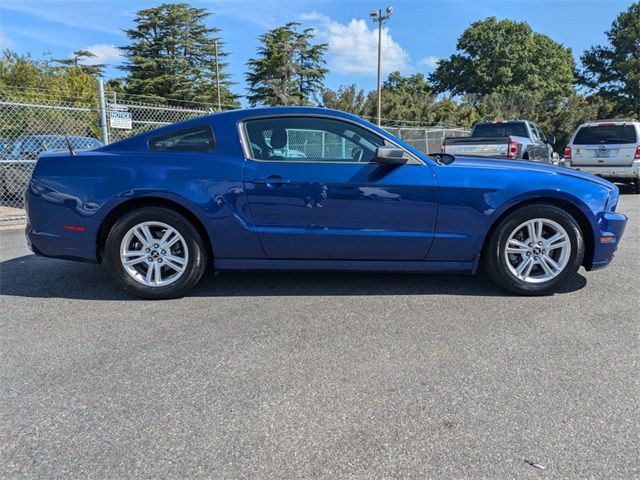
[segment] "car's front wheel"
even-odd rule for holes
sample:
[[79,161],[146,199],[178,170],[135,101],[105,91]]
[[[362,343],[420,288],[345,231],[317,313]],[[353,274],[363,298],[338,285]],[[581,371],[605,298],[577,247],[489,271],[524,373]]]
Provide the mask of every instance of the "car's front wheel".
[[181,297],[197,284],[206,269],[207,255],[203,241],[198,231],[190,222],[177,212],[163,207],[145,207],[129,213],[118,220],[111,229],[107,238],[105,248],[105,262],[111,274],[121,286],[135,295],[149,299],[161,299]]
[[496,227],[488,240],[483,256],[485,270],[491,279],[504,288],[515,293],[529,295],[544,295],[553,293],[562,285],[575,276],[582,262],[585,248],[582,232],[576,220],[566,211],[551,205],[540,204],[526,206],[511,213]]

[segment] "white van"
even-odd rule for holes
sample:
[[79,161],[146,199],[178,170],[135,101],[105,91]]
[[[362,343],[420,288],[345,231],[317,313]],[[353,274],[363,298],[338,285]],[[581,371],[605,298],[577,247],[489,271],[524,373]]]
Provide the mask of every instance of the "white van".
[[640,122],[636,120],[616,119],[614,120],[602,120],[586,123],[579,126],[565,149],[563,162],[564,166],[599,176],[614,181],[629,183],[635,187],[635,192],[640,194]]

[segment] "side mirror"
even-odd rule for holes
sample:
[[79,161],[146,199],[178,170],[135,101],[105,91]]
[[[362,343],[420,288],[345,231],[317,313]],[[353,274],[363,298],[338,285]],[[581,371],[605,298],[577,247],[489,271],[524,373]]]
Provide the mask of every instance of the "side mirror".
[[554,135],[549,134],[548,136],[547,134],[547,143],[550,145],[555,145],[556,141],[556,139]]
[[454,162],[455,161],[455,157],[453,155],[445,153],[441,153],[437,152],[439,153],[430,153],[427,155],[438,163],[446,165],[448,165]]
[[404,150],[394,147],[383,147],[385,146],[377,148],[375,153],[374,162],[387,165],[401,165],[406,163],[407,161]]

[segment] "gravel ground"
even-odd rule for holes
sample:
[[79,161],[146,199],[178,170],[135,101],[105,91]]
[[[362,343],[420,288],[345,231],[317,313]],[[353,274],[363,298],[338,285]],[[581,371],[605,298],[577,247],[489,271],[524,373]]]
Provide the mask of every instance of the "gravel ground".
[[484,276],[361,274],[210,274],[188,298],[169,301],[141,301],[123,295],[101,267],[35,257],[27,250],[21,230],[1,230],[0,473],[5,478],[363,478],[638,478],[640,474],[640,332],[639,323],[640,195],[622,195],[619,210],[632,217],[614,263],[604,270],[582,274],[560,294],[542,298],[515,297],[496,288]]

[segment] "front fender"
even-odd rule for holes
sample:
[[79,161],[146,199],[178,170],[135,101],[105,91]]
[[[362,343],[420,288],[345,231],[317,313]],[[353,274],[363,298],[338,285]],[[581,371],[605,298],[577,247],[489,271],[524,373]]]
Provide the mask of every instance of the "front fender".
[[440,166],[435,169],[440,187],[439,210],[434,241],[427,259],[437,261],[470,261],[480,254],[486,237],[494,224],[507,212],[520,205],[537,201],[545,201],[560,203],[581,213],[594,238],[599,234],[598,222],[604,217],[611,190],[602,185],[579,178],[561,175],[554,171],[535,166],[535,170],[515,162],[503,166],[498,161],[485,164],[479,161],[471,163],[462,161],[458,167]]

